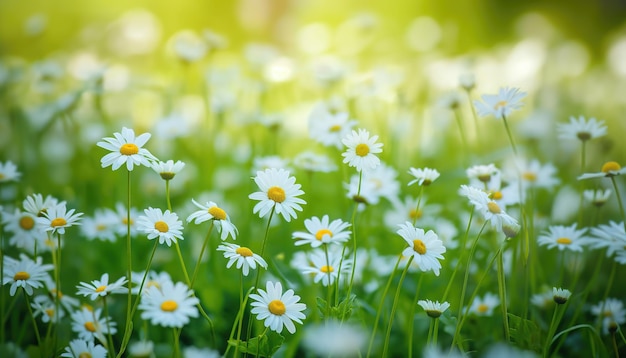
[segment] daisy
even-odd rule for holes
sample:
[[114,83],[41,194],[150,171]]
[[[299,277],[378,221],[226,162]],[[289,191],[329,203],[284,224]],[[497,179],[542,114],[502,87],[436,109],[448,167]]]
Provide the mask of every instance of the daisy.
[[409,174],[416,178],[408,183],[409,186],[416,183],[421,186],[428,186],[438,178],[440,174],[436,169],[432,169],[427,167],[423,168],[418,168],[418,169],[411,167],[409,170]]
[[171,276],[165,271],[159,272],[153,271],[149,271],[146,277],[145,282],[143,278],[146,272],[141,272],[133,273],[131,278],[132,284],[132,288],[131,290],[132,294],[139,294],[139,289],[141,285],[142,281],[144,281],[144,285],[142,289],[142,294],[150,287],[154,286],[160,289],[162,288],[165,282],[172,282]]
[[263,171],[272,168],[283,169],[287,171],[291,172],[292,170],[289,165],[289,161],[288,160],[275,155],[273,156],[255,157],[253,161],[252,172],[253,174],[259,171]]
[[[382,162],[374,169],[362,173],[362,184],[371,188],[372,194],[380,198],[384,198],[390,201],[395,200],[400,191],[400,184],[397,179],[398,175],[397,171],[392,167]],[[359,181],[358,180],[360,174],[356,174],[350,179]]]
[[175,164],[173,160],[168,160],[167,162],[157,161],[151,163],[151,168],[165,180],[170,180],[184,168],[185,163],[179,160],[175,162]]
[[77,294],[85,296],[85,297],[90,296],[90,299],[93,301],[100,297],[108,296],[109,294],[122,293],[128,292],[124,286],[127,282],[126,277],[120,277],[116,282],[109,284],[109,277],[108,273],[104,273],[99,280],[94,280],[90,283],[82,282],[77,286],[78,289]]
[[296,240],[295,245],[298,246],[309,244],[314,248],[320,247],[323,244],[340,244],[349,240],[351,233],[347,228],[350,227],[350,223],[343,222],[341,219],[336,219],[331,222],[328,215],[324,215],[320,220],[318,217],[312,217],[309,219],[305,219],[304,224],[308,232],[303,232],[299,231],[292,234],[292,238]]
[[14,163],[10,161],[0,162],[0,183],[12,181],[16,181],[21,177],[21,173],[17,171],[17,167]]
[[280,282],[274,283],[269,280],[266,284],[266,290],[258,289],[258,294],[250,294],[250,298],[254,301],[251,304],[252,308],[251,313],[257,315],[257,320],[264,320],[264,326],[269,328],[277,333],[281,333],[284,325],[290,334],[295,333],[295,326],[293,321],[302,324],[302,320],[307,317],[302,313],[306,308],[305,303],[298,303],[301,297],[294,294],[294,290],[290,289],[283,294],[282,290],[282,286]]
[[201,204],[192,199],[193,204],[200,209],[191,214],[187,219],[187,223],[195,220],[196,225],[209,220],[213,220],[213,222],[218,228],[220,232],[220,236],[221,240],[225,240],[229,235],[235,240],[238,233],[237,228],[231,222],[229,216],[224,209],[218,207],[216,203],[209,201],[204,205]]
[[367,343],[368,335],[366,331],[359,326],[333,320],[328,320],[324,322],[306,326],[302,342],[307,352],[311,352],[320,357],[328,357],[332,356],[341,357],[354,357],[358,356]]
[[79,300],[75,298],[65,294],[59,290],[57,290],[55,281],[49,276],[47,276],[44,281],[46,287],[48,291],[48,297],[53,298],[58,297],[61,305],[68,313],[74,311],[80,304]]
[[250,199],[260,201],[253,207],[253,214],[259,213],[259,217],[265,217],[270,211],[275,210],[275,212],[282,215],[287,222],[297,217],[295,210],[302,211],[300,204],[307,204],[304,200],[297,197],[305,193],[300,189],[301,185],[295,183],[295,177],[289,175],[289,172],[282,169],[269,168],[264,171],[259,171],[254,179],[260,191],[248,195]]
[[33,295],[33,288],[39,288],[44,286],[44,282],[48,275],[48,271],[52,270],[54,266],[50,264],[42,264],[42,258],[37,256],[36,261],[34,261],[24,254],[20,254],[20,259],[16,260],[8,256],[4,256],[4,267],[2,285],[11,284],[9,295],[14,296],[18,287],[23,287],[26,294]]
[[614,298],[607,298],[607,299],[591,307],[591,312],[602,320],[604,334],[607,334],[618,329],[619,325],[626,323],[626,311],[623,303],[621,300]]
[[93,310],[91,307],[85,306],[79,310],[75,311],[71,314],[72,324],[72,331],[78,335],[80,339],[90,342],[92,342],[96,339],[103,343],[107,341],[104,335],[117,333],[116,326],[116,322],[109,317],[101,317],[102,309]]
[[472,303],[470,307],[470,312],[479,316],[491,316],[493,313],[493,311],[500,303],[498,296],[494,294],[490,293],[486,293],[483,297],[476,297]]
[[318,104],[313,110],[309,118],[309,137],[325,146],[333,146],[338,149],[342,149],[342,139],[346,137],[357,123],[355,120],[351,120],[347,112],[343,112],[332,113],[327,106],[323,104]]
[[151,166],[150,161],[158,160],[147,149],[142,148],[151,137],[151,133],[144,133],[136,137],[133,130],[123,127],[121,133],[118,132],[114,133],[114,138],[110,137],[106,137],[101,141],[96,145],[112,152],[107,154],[101,159],[101,165],[103,169],[111,165],[112,170],[116,170],[126,163],[127,171],[132,171],[135,165]]
[[422,229],[414,227],[409,221],[400,225],[400,229],[396,232],[407,242],[409,246],[403,250],[402,255],[406,257],[413,256],[413,261],[419,266],[420,270],[424,272],[432,270],[438,277],[441,265],[438,259],[443,260],[444,258],[442,254],[446,252],[446,248],[444,247],[442,242],[432,230],[426,232]]
[[486,165],[476,165],[471,167],[466,170],[466,174],[470,181],[470,185],[475,187],[479,187],[483,185],[487,187],[492,186],[494,181],[500,182],[500,170],[493,164]]
[[48,195],[45,200],[41,194],[34,194],[27,197],[23,202],[23,206],[25,211],[30,213],[38,217],[42,217],[45,212],[50,208],[58,204],[58,199]]
[[604,205],[608,200],[611,194],[612,193],[610,189],[597,189],[595,190],[591,189],[589,190],[584,190],[583,195],[584,199],[596,207],[600,207]]
[[441,303],[437,301],[425,300],[419,300],[418,303],[425,311],[429,317],[433,318],[437,318],[450,307],[450,303],[446,302]]
[[160,325],[164,327],[176,327],[180,328],[189,322],[190,318],[199,316],[197,306],[200,300],[194,296],[192,291],[184,283],[180,282],[175,283],[171,282],[165,282],[161,288],[153,286],[149,288],[142,297],[138,308],[143,311],[140,317],[145,320],[150,320],[153,325]]
[[[339,278],[340,274],[345,275],[351,272],[351,263],[346,261],[342,261],[341,250],[328,250],[328,255],[321,249],[315,249],[307,255],[307,259],[308,265],[301,267],[300,271],[304,274],[314,275],[313,282],[317,283],[321,281],[323,286],[327,286],[331,285]],[[341,273],[339,272],[339,268],[341,268]]]
[[[43,323],[57,322],[56,315],[56,304],[49,296],[45,295],[37,295],[33,300],[31,306],[33,309],[33,315],[35,318],[41,315],[41,319]],[[59,320],[64,317],[64,311],[60,309],[59,314]]]
[[33,214],[28,212],[23,212],[16,208],[13,213],[9,212],[2,213],[2,222],[5,226],[5,230],[12,235],[9,235],[9,244],[18,248],[23,249],[30,253],[34,253],[36,247],[38,248],[45,247],[45,243],[47,236],[45,232],[38,226],[36,224],[37,217]]
[[361,211],[368,205],[375,205],[379,203],[381,193],[378,189],[376,182],[371,180],[362,180],[363,178],[358,174],[356,174],[351,176],[349,183],[344,183],[344,187],[347,192],[346,197],[352,200],[358,204],[358,210]]
[[595,173],[585,173],[577,178],[579,180],[590,179],[594,178],[611,177],[619,175],[626,173],[626,168],[622,168],[618,162],[612,161],[604,163],[601,169],[601,172]]
[[531,298],[531,303],[536,306],[542,309],[546,309],[554,304],[554,295],[553,291],[548,291],[546,290],[545,292],[537,294],[532,295]]
[[556,167],[550,163],[543,164],[536,159],[530,160],[521,159],[510,163],[512,164],[507,169],[507,178],[510,178],[511,185],[509,186],[518,187],[515,182],[521,179],[522,189],[532,188],[540,188],[551,189],[561,182],[556,176],[557,172]]
[[337,170],[337,166],[332,162],[328,156],[317,154],[313,152],[309,151],[304,151],[295,156],[293,160],[294,165],[298,168],[311,172],[319,172],[326,173],[333,172]]
[[38,217],[37,222],[45,231],[49,231],[52,233],[65,234],[65,229],[74,225],[80,225],[79,221],[83,213],[75,213],[75,208],[67,211],[65,202],[62,202],[54,206],[50,207],[47,211],[43,213],[43,217]]
[[563,304],[567,302],[571,295],[570,291],[566,289],[553,287],[553,298],[555,303],[559,304]]
[[570,116],[570,122],[565,124],[561,123],[557,124],[558,138],[563,139],[570,140],[568,139],[585,141],[603,136],[607,134],[607,128],[604,124],[604,121],[599,121],[594,118],[590,118],[587,120],[584,116],[580,116],[577,118]]
[[600,249],[607,248],[606,256],[610,257],[617,252],[623,251],[626,246],[626,233],[624,227],[623,222],[619,222],[609,221],[609,224],[604,224],[591,228],[591,236],[588,241],[590,247],[596,249]]
[[149,207],[150,208],[144,210],[145,216],[140,216],[138,219],[138,230],[142,231],[147,234],[148,239],[152,240],[159,237],[159,244],[165,243],[168,247],[177,242],[177,240],[184,240],[182,233],[183,226],[176,213],[171,212],[167,210],[163,213],[161,209]]
[[139,358],[147,358],[154,357],[154,342],[146,340],[141,340],[131,343],[128,347],[128,353],[130,357]]
[[80,339],[76,339],[71,341],[64,351],[59,357],[80,358],[88,357],[93,358],[105,358],[107,355],[107,350],[103,346],[95,344],[93,341],[87,341]]
[[526,92],[522,92],[517,88],[510,88],[506,87],[504,88],[500,88],[498,94],[486,94],[481,96],[483,102],[476,100],[474,101],[474,105],[479,116],[485,116],[492,115],[498,119],[502,119],[509,116],[514,111],[519,109],[524,105],[519,101],[526,96]]
[[[127,206],[121,203],[116,203],[116,208],[115,213],[117,218],[117,222],[115,230],[118,235],[126,236],[128,231],[128,213]],[[137,234],[137,222],[138,212],[136,208],[130,207],[130,236],[134,238]]]
[[583,250],[583,246],[589,244],[589,237],[586,236],[587,229],[576,230],[577,223],[567,226],[558,225],[549,227],[547,232],[545,232],[538,237],[537,241],[540,245],[545,246],[549,249],[557,247],[561,251],[566,249],[568,250],[582,252]]
[[342,139],[342,143],[347,147],[346,151],[342,153],[343,158],[343,163],[347,163],[350,167],[355,167],[357,171],[370,170],[376,168],[380,163],[380,159],[375,154],[382,152],[383,143],[377,143],[378,138],[377,134],[371,137],[368,131],[364,129],[358,129],[358,132],[353,130],[346,136]]
[[84,236],[89,240],[97,239],[103,241],[116,242],[116,233],[117,215],[110,209],[106,208],[104,209],[96,209],[94,213],[93,217],[84,217],[82,222],[81,231]]
[[267,270],[267,263],[261,256],[252,252],[249,248],[230,243],[226,243],[218,246],[217,251],[223,251],[224,257],[228,259],[227,268],[230,268],[236,261],[236,268],[241,269],[244,276],[248,275],[250,268],[254,270],[257,264]]
[[461,185],[460,193],[469,199],[470,203],[474,205],[475,209],[483,216],[486,221],[490,222],[492,227],[499,231],[503,231],[504,228],[519,228],[519,225],[516,220],[507,214],[496,201],[492,200],[486,193],[479,189],[465,185]]

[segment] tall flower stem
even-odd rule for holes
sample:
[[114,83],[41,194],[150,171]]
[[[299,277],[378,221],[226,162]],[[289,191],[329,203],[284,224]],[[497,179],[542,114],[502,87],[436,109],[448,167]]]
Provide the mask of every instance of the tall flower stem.
[[503,115],[502,118],[505,128],[508,137],[513,151],[516,157],[518,156],[518,152],[512,135],[507,121],[506,116]]
[[499,250],[497,258],[497,266],[498,286],[500,305],[502,312],[503,326],[505,341],[508,342],[510,341],[510,334],[508,321],[507,306],[506,286],[505,279],[504,267],[503,263],[502,250]]
[[452,274],[450,279],[448,281],[448,285],[447,285],[442,298],[442,301],[446,301],[446,300],[451,289],[455,278],[463,258],[463,254],[465,251],[467,239],[469,235],[470,230],[474,212],[474,208],[472,208],[464,236],[460,244],[461,252],[461,256],[459,259],[458,263],[455,267]]
[[37,324],[33,314],[29,298],[27,293],[25,289],[23,288],[22,290],[25,298],[25,302],[33,325],[33,330],[34,330],[38,346],[39,349],[42,357],[44,356],[44,351],[42,345],[41,338]]
[[[131,241],[131,171],[128,171],[127,180],[127,208],[126,206],[127,214],[126,220],[127,230],[126,244],[127,264],[127,276],[129,284],[128,283],[127,302],[127,308],[124,334],[121,347],[117,357],[121,357],[130,338],[132,331],[132,288],[130,282],[132,282],[132,257],[131,248],[132,250]],[[139,300],[138,296],[137,300]]]
[[110,319],[107,301],[106,296],[103,296],[104,315],[106,319],[107,333],[107,349],[110,357],[114,357],[116,356],[110,325]]
[[59,312],[60,308],[60,296],[58,292],[62,292],[60,284],[61,258],[61,234],[57,233],[57,246],[56,255],[55,274],[55,284],[57,292],[55,296],[54,300],[55,306],[55,319],[56,329],[54,332],[54,344],[53,348],[56,352],[58,335],[57,333],[60,327],[60,316]]
[[[330,319],[331,306],[330,304],[332,295],[332,289],[333,285],[331,283],[331,274],[329,257],[328,252],[328,248],[326,244],[324,244],[324,250],[326,262],[326,268],[328,279],[327,289],[326,316],[326,320]],[[340,276],[340,272],[338,278],[339,281]]]
[[408,344],[408,352],[407,357],[413,357],[413,339],[414,323],[415,311],[419,297],[419,294],[423,280],[424,275],[422,274],[419,278],[414,297],[410,310],[409,317],[410,317],[409,321],[410,323],[408,329],[408,335],[409,339]]
[[386,357],[387,355],[388,347],[395,314],[400,294],[402,290],[402,284],[408,270],[413,259],[412,255],[408,260],[405,268],[403,271],[399,280],[390,315],[383,349],[382,357]]
[[[357,237],[355,221],[356,221],[356,214],[358,210],[358,203],[355,203],[355,205],[351,220],[352,233],[353,239],[353,259],[350,278],[346,296],[346,299],[350,299],[356,268],[357,243]],[[363,174],[362,171],[359,171],[359,180],[357,192],[357,196],[360,196],[361,187],[362,183],[362,178]],[[341,321],[342,323],[344,318],[344,314],[342,314]],[[338,270],[341,272],[341,262]],[[342,262],[343,260],[343,254],[342,256]]]
[[174,327],[173,329],[172,327],[173,337],[173,352],[172,356],[176,358],[182,357],[181,356],[180,345],[179,338],[181,329],[179,328]]
[[412,221],[413,226],[415,226],[417,219],[419,215],[419,211],[421,204],[421,203],[423,196],[424,186],[422,185],[420,185],[420,189],[419,191],[418,198],[415,210],[415,214]]
[[196,279],[204,252],[205,251],[208,244],[209,238],[214,226],[214,221],[212,220],[208,231],[200,251],[196,265],[193,272],[190,284],[190,289],[192,289]]
[[616,198],[618,202],[619,207],[621,216],[622,216],[622,221],[624,228],[625,232],[626,230],[626,214],[622,200],[614,175],[610,177],[616,194]]
[[566,308],[566,305],[560,304],[556,304],[556,306],[552,318],[548,332],[543,350],[543,357],[546,358],[550,357],[550,347],[553,342],[552,341]]

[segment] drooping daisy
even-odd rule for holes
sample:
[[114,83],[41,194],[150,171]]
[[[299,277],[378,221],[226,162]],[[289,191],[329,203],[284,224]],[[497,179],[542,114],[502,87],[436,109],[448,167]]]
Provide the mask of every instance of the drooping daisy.
[[557,130],[559,139],[587,141],[588,140],[600,137],[606,135],[607,131],[607,127],[604,125],[604,121],[599,121],[595,118],[589,118],[588,120],[583,116],[575,117],[570,115],[569,123],[561,123],[557,124]]
[[97,239],[103,241],[116,242],[116,232],[118,219],[116,214],[111,209],[105,208],[103,209],[96,209],[92,217],[84,217],[82,222],[81,231],[84,236],[89,240]]
[[4,256],[4,267],[2,285],[10,284],[10,295],[14,296],[18,287],[23,287],[26,294],[33,295],[33,288],[39,288],[44,286],[44,282],[48,275],[48,271],[52,270],[54,266],[50,264],[42,264],[42,257],[37,257],[34,261],[24,254],[20,254],[20,259],[16,260],[8,256]]
[[159,239],[159,244],[165,243],[169,247],[178,240],[184,240],[182,233],[183,226],[176,213],[171,212],[168,210],[162,213],[161,209],[150,207],[144,210],[145,216],[140,216],[137,223],[139,231],[146,233],[149,240],[157,238]]
[[111,319],[111,317],[102,317],[102,309],[95,309],[95,310],[88,306],[84,306],[79,310],[75,311],[71,314],[72,324],[72,331],[78,334],[79,338],[89,342],[93,342],[96,339],[101,342],[105,343],[106,341],[105,335],[117,333],[116,322]]
[[588,202],[597,207],[603,206],[608,200],[611,194],[612,193],[610,189],[597,189],[595,190],[592,189],[588,190],[583,190],[583,198]]
[[145,320],[149,320],[154,325],[159,325],[165,327],[176,327],[180,328],[189,322],[190,318],[198,316],[198,308],[195,306],[199,303],[199,299],[193,296],[193,291],[188,288],[188,286],[181,282],[165,282],[161,288],[154,286],[150,287],[144,294],[138,307],[142,311],[141,318]]
[[[346,260],[342,261],[341,250],[328,250],[328,257],[326,257],[326,253],[321,249],[316,249],[307,254],[308,265],[300,268],[300,271],[304,274],[314,275],[313,280],[315,284],[321,281],[323,286],[328,286],[333,284],[338,279],[340,275],[348,275],[351,271],[351,263]],[[338,271],[341,267],[341,272]]]
[[519,226],[517,220],[510,216],[500,207],[496,201],[489,198],[488,194],[481,190],[467,185],[461,185],[460,193],[469,199],[470,203],[474,205],[475,209],[483,216],[486,221],[489,221],[493,228],[499,231],[504,231],[503,228],[518,228]]
[[77,286],[78,289],[77,294],[82,295],[86,297],[89,296],[92,301],[96,300],[99,297],[107,296],[107,295],[119,293],[126,293],[127,289],[123,287],[127,282],[126,277],[120,277],[117,281],[113,283],[109,283],[109,277],[108,273],[104,273],[99,280],[94,280],[90,283],[82,282]]
[[323,244],[340,244],[349,240],[351,233],[347,228],[350,227],[350,223],[343,222],[341,219],[336,219],[331,222],[327,214],[320,219],[317,217],[312,217],[308,219],[305,219],[304,224],[308,232],[303,232],[299,231],[292,234],[293,239],[297,240],[294,244],[298,246],[309,244],[314,248],[320,247]]
[[483,116],[493,115],[497,119],[502,119],[509,116],[514,111],[520,109],[523,105],[520,100],[526,96],[526,92],[522,92],[517,88],[512,88],[507,87],[503,88],[500,88],[498,94],[486,94],[481,96],[482,102],[477,100],[473,101],[478,115]]
[[294,321],[301,324],[306,317],[303,312],[307,306],[303,303],[299,303],[301,297],[294,294],[294,290],[288,289],[283,295],[281,282],[274,283],[269,280],[266,284],[266,290],[258,289],[258,294],[250,294],[250,298],[254,301],[251,304],[252,308],[251,313],[257,315],[257,320],[264,320],[264,326],[278,333],[282,333],[283,325],[291,334],[295,333],[295,329]]
[[229,216],[224,209],[218,207],[216,203],[209,201],[203,205],[192,199],[193,204],[200,209],[191,214],[187,219],[187,223],[195,220],[196,225],[209,220],[212,220],[220,232],[220,236],[221,240],[225,240],[230,235],[232,239],[236,239],[238,231],[234,224],[231,223]]
[[577,178],[579,180],[590,179],[594,178],[611,177],[619,175],[626,173],[626,168],[622,168],[618,162],[612,161],[604,163],[602,167],[600,172],[596,173],[585,173]]
[[80,339],[77,339],[70,341],[64,352],[59,357],[78,358],[83,358],[87,357],[92,358],[105,358],[107,355],[107,350],[101,345],[96,344],[92,341],[87,341]]
[[44,247],[47,236],[45,232],[40,227],[36,225],[36,221],[37,217],[33,214],[25,211],[23,212],[16,208],[13,213],[9,212],[4,212],[2,215],[2,222],[5,226],[5,230],[9,233],[11,233],[9,241],[10,245],[23,249],[30,253],[34,253],[36,247],[40,248]]
[[615,332],[619,327],[619,325],[626,323],[626,310],[622,301],[615,298],[607,298],[606,300],[598,303],[598,304],[591,307],[591,312],[597,317],[602,320],[603,329],[603,333],[607,334],[611,332]]
[[358,132],[353,130],[350,134],[343,138],[342,143],[347,147],[346,151],[342,153],[343,158],[343,163],[347,163],[350,167],[355,167],[358,172],[370,170],[375,168],[380,164],[380,160],[376,155],[377,153],[381,153],[383,144],[381,143],[377,143],[378,138],[377,134],[371,137],[368,131],[364,129],[358,129]]
[[45,212],[51,207],[55,206],[59,203],[57,199],[49,195],[44,199],[41,194],[34,194],[27,197],[23,202],[24,210],[38,217],[42,217]]
[[103,169],[111,165],[113,171],[119,169],[122,165],[126,164],[127,170],[132,171],[135,165],[151,166],[150,161],[158,160],[148,150],[143,147],[151,137],[151,133],[144,133],[136,137],[133,129],[123,127],[121,133],[115,132],[113,137],[106,137],[101,141],[96,145],[112,152],[107,154],[101,159],[101,165]]
[[74,225],[80,225],[79,219],[84,213],[75,213],[75,209],[67,210],[65,202],[62,202],[47,209],[47,211],[43,213],[43,217],[38,217],[37,222],[45,231],[49,231],[52,233],[65,234],[65,229]]
[[425,311],[429,317],[433,318],[437,318],[441,316],[451,305],[447,302],[441,303],[437,301],[425,300],[419,300],[418,303]]
[[185,167],[185,163],[179,160],[175,162],[172,160],[165,161],[167,162],[157,161],[151,163],[151,167],[156,173],[160,175],[163,180],[170,180],[174,178],[176,174],[177,174]]
[[230,243],[225,243],[218,246],[217,251],[223,251],[224,257],[228,259],[227,268],[230,268],[236,261],[236,268],[241,269],[244,276],[248,275],[250,269],[256,269],[257,264],[267,270],[267,263],[261,256],[252,252],[249,248]]
[[326,173],[333,172],[337,170],[337,166],[333,163],[329,157],[324,155],[315,153],[310,151],[304,151],[295,156],[293,160],[294,165],[298,168],[311,172],[319,172]]
[[555,225],[548,228],[547,232],[542,233],[537,240],[538,243],[543,246],[547,246],[548,250],[557,247],[560,251],[565,250],[577,251],[582,252],[585,245],[589,244],[589,238],[586,234],[587,228],[578,230],[576,228],[577,224],[575,223],[570,226]]
[[491,316],[493,313],[493,311],[500,303],[498,296],[492,293],[487,293],[482,297],[476,297],[472,303],[469,312],[475,314],[479,316]]
[[0,183],[12,181],[16,181],[20,178],[21,174],[17,169],[17,166],[11,161],[4,162],[0,162]]
[[553,287],[553,299],[555,303],[559,304],[563,304],[567,302],[567,301],[570,297],[572,293],[568,290],[566,289]]
[[301,189],[301,185],[295,183],[295,177],[289,175],[289,172],[282,169],[269,168],[264,171],[259,171],[254,178],[254,180],[260,190],[249,195],[249,199],[260,201],[253,207],[253,214],[259,213],[259,217],[263,218],[274,209],[276,213],[282,215],[287,222],[297,217],[295,210],[302,211],[300,204],[307,204],[304,200],[297,197],[305,193]]
[[432,230],[425,233],[423,229],[414,227],[409,221],[400,225],[400,229],[396,232],[407,242],[409,246],[403,250],[402,255],[408,257],[413,256],[414,263],[424,272],[432,270],[438,277],[441,265],[438,259],[443,260],[444,258],[442,254],[446,252],[446,248],[444,247],[442,242]]
[[416,178],[408,183],[409,186],[417,182],[419,186],[428,186],[438,178],[440,174],[436,169],[432,169],[427,167],[423,168],[415,168],[411,167],[409,170],[409,174]]

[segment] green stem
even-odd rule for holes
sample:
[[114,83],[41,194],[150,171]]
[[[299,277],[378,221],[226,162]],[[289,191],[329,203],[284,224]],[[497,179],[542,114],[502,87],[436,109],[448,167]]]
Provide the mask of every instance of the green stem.
[[44,353],[44,350],[42,346],[41,338],[37,324],[33,314],[28,295],[25,289],[22,289],[25,298],[26,304],[33,326],[34,331],[39,349],[42,357],[43,357]]
[[174,345],[173,352],[173,357],[177,358],[181,357],[180,345],[179,340],[180,328],[175,328],[175,326],[172,330],[173,334],[173,347]]
[[[127,229],[126,245],[127,263],[127,276],[128,280],[127,305],[126,317],[124,333],[122,344],[118,353],[118,358],[121,357],[130,338],[132,331],[132,288],[130,283],[132,282],[132,257],[131,248],[132,250],[131,241],[131,171],[128,171],[127,180],[127,215],[126,219]],[[139,301],[139,296],[136,300]],[[156,243],[155,248],[156,250]]]
[[[331,272],[329,268],[331,267],[330,264],[328,252],[328,245],[324,244],[324,250],[326,262],[327,273],[328,277],[327,294],[326,315],[326,319],[328,320],[330,319],[331,307],[331,291],[333,286],[331,283]],[[340,279],[341,273],[339,272],[338,276],[338,280]]]
[[[354,209],[351,220],[352,233],[353,241],[353,259],[350,278],[346,296],[346,299],[350,299],[352,289],[353,285],[355,272],[356,268],[357,250],[357,237],[355,221],[356,219],[356,214],[358,210],[358,203],[356,203]],[[357,192],[357,196],[360,196],[361,187],[362,183],[362,171],[359,171],[359,179]],[[345,314],[343,312],[340,321],[343,322]],[[343,255],[342,260],[343,262]],[[340,266],[341,269],[341,263]]]
[[197,277],[197,276],[201,262],[202,257],[206,248],[207,247],[210,235],[214,226],[214,221],[212,220],[208,231],[200,251],[198,259],[195,267],[192,276],[190,284],[190,289],[192,289],[194,284]]
[[107,301],[106,296],[103,296],[104,315],[106,320],[107,332],[107,345],[108,345],[107,349],[110,357],[115,357],[116,355],[114,346],[113,341],[110,324],[110,319]]
[[435,318],[433,319],[434,321],[433,336],[432,345],[437,346],[438,334],[439,318]]
[[516,157],[518,154],[516,146],[513,138],[507,121],[506,116],[503,115],[502,117],[505,128],[511,145],[513,151]]
[[443,295],[442,301],[446,301],[447,298],[453,284],[454,280],[462,261],[463,255],[465,251],[467,239],[469,235],[470,230],[474,212],[474,208],[472,208],[466,229],[461,243],[460,244],[461,252],[461,256],[458,262],[455,266],[451,277],[448,281],[448,283]]
[[619,205],[620,213],[622,217],[623,227],[624,225],[624,229],[626,232],[626,215],[621,197],[618,186],[617,186],[614,175],[610,177],[612,182],[612,183],[615,190],[617,200]]
[[552,338],[556,329],[557,323],[556,324],[558,313],[558,311],[560,307],[561,306],[557,304],[555,308],[553,313],[551,322],[548,331],[548,335],[547,335],[543,351],[543,356],[544,358],[548,358],[549,350],[549,346],[550,348]]
[[504,268],[503,262],[502,251],[501,249],[497,258],[498,286],[500,301],[500,305],[502,312],[503,325],[505,340],[506,342],[510,342],[510,334],[508,321],[507,306],[506,288]]
[[414,322],[415,312],[424,275],[421,274],[419,279],[413,301],[410,309],[409,320],[410,324],[408,330],[408,338],[409,336],[408,345],[408,353],[407,357],[413,357],[413,340]]
[[409,268],[414,256],[411,256],[407,262],[405,269],[404,269],[400,278],[398,284],[391,311],[386,335],[383,350],[382,357],[387,357],[388,346],[394,319],[395,313],[402,288],[403,281]]

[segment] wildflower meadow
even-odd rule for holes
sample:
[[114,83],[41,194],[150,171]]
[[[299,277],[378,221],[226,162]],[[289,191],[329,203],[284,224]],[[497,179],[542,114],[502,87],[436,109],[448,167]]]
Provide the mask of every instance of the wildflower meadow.
[[311,2],[241,1],[216,5],[223,15],[194,13],[194,5],[132,8],[94,3],[94,12],[65,0],[61,9],[24,7],[0,2],[0,8],[17,12],[0,39],[0,357],[544,357],[626,357],[626,288],[626,151],[623,89],[626,78],[626,30],[595,34],[606,48],[594,49],[545,12],[533,9],[510,16],[514,35],[460,45],[471,34],[434,10],[400,1],[390,9],[411,9],[407,15],[383,8],[338,4],[335,13]]

